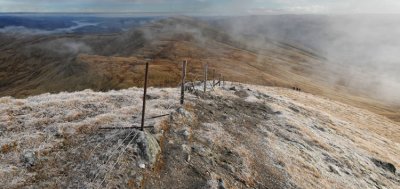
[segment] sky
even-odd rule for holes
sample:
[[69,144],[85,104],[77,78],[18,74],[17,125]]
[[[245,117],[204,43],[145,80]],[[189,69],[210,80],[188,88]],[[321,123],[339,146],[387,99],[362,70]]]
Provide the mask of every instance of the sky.
[[183,13],[200,14],[232,15],[247,14],[285,14],[289,13],[300,14],[352,14],[356,13],[363,14],[400,14],[400,0],[0,0],[0,12],[94,12],[138,13],[147,12]]

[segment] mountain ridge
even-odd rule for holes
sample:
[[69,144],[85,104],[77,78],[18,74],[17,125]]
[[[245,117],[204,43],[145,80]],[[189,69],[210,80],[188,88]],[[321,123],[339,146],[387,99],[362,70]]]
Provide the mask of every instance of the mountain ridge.
[[[140,123],[142,88],[131,88],[117,91],[97,92],[90,90],[70,93],[46,94],[20,99],[9,97],[0,98],[0,176],[0,184],[7,188],[24,188],[28,187],[49,188],[67,187],[110,188],[273,188],[369,188],[380,187],[395,188],[400,182],[398,169],[400,165],[399,136],[399,128],[395,122],[377,114],[318,96],[289,89],[227,82],[225,86],[217,87],[205,94],[201,90],[186,94],[186,105],[182,107],[179,103],[180,92],[178,88],[149,88],[147,105],[146,124],[155,126],[143,132],[131,129],[100,129],[106,127],[129,127]],[[170,113],[170,116],[153,119],[151,117]]]
[[142,86],[143,80],[143,66],[134,66],[135,62],[143,62],[151,59],[150,86],[176,86],[180,81],[180,61],[189,60],[188,74],[188,80],[202,80],[203,66],[208,63],[210,67],[210,73],[214,69],[227,80],[253,84],[287,87],[288,88],[297,87],[307,92],[328,97],[387,116],[394,120],[400,121],[400,110],[390,102],[385,102],[371,98],[368,94],[354,91],[346,85],[346,77],[333,84],[328,77],[347,71],[344,67],[338,67],[334,70],[329,70],[322,65],[329,64],[327,60],[310,52],[289,44],[251,37],[233,36],[212,26],[205,22],[187,17],[179,17],[159,20],[126,32],[106,35],[68,35],[17,37],[12,40],[5,36],[1,37],[0,42],[4,39],[6,44],[0,47],[1,51],[0,56],[0,96],[9,96],[22,97],[49,92],[72,91],[83,90],[88,88],[99,91],[105,91],[113,89],[122,89],[134,86]]

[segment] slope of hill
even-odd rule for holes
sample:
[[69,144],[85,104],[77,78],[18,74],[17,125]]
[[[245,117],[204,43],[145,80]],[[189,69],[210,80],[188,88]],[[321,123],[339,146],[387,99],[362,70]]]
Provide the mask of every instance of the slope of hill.
[[114,16],[98,14],[55,14],[50,13],[14,14],[0,13],[0,33],[10,33],[18,35],[43,35],[76,34],[98,34],[122,32],[142,25],[144,24],[162,18],[158,16],[143,16],[145,15],[138,16],[118,15],[114,14]]
[[[225,87],[218,88],[207,94],[198,91],[187,95],[187,103],[184,110],[178,106],[178,89],[170,88],[150,88],[146,124],[155,126],[144,133],[134,130],[101,130],[102,127],[127,127],[140,123],[142,89],[133,88],[119,91],[95,92],[89,90],[71,93],[45,94],[24,99],[16,99],[9,97],[0,98],[0,186],[7,188],[198,188],[397,188],[400,184],[400,176],[397,170],[400,166],[400,130],[396,123],[382,116],[335,101],[290,89],[228,83]],[[171,113],[169,118],[152,119],[149,117]]]
[[147,61],[151,59],[150,84],[154,86],[175,86],[180,82],[180,60],[189,59],[189,80],[197,80],[202,77],[202,68],[207,62],[211,70],[215,69],[218,74],[223,74],[226,80],[254,84],[278,86],[290,88],[294,86],[311,93],[321,95],[359,107],[368,109],[397,121],[400,119],[399,105],[372,99],[367,93],[360,93],[352,90],[344,81],[333,84],[328,76],[342,73],[347,69],[343,67],[329,70],[323,65],[330,64],[326,60],[310,52],[289,44],[269,40],[260,42],[260,39],[252,37],[234,37],[201,21],[185,17],[178,17],[161,20],[150,23],[140,28],[122,33],[103,35],[70,35],[48,36],[10,36],[6,34],[0,34],[0,63],[0,96],[26,97],[30,95],[52,92],[84,90],[88,88],[98,91],[106,91],[112,89],[122,89],[134,86],[141,86],[143,82],[143,67],[134,63]]

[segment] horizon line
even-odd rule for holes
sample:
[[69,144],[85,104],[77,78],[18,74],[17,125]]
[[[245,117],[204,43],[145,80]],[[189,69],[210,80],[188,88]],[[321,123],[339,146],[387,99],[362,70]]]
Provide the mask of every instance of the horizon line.
[[290,13],[286,12],[278,13],[279,12],[273,13],[268,13],[262,14],[258,13],[258,14],[254,13],[252,14],[248,13],[238,14],[230,14],[211,12],[196,12],[198,13],[190,12],[171,12],[167,11],[159,12],[150,11],[130,12],[75,12],[19,12],[21,11],[15,12],[1,12],[0,10],[0,15],[3,14],[22,14],[20,15],[27,14],[80,14],[95,15],[97,14],[110,15],[139,14],[154,14],[153,16],[176,15],[176,16],[180,15],[197,16],[206,16],[204,17],[211,16],[262,16],[285,15],[313,15],[330,16],[334,16],[357,15],[400,15],[400,13]]

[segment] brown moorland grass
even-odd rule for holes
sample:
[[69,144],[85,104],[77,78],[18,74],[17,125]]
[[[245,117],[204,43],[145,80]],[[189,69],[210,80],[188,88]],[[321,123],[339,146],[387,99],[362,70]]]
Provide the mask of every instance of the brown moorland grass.
[[[314,54],[291,45],[277,42],[271,42],[264,46],[253,46],[258,39],[234,39],[222,31],[217,30],[200,21],[184,18],[173,18],[150,24],[136,30],[120,34],[80,36],[75,35],[59,36],[43,36],[24,39],[16,39],[8,45],[0,48],[0,71],[0,96],[25,97],[49,92],[54,93],[64,91],[77,91],[89,88],[96,91],[106,91],[114,89],[124,89],[134,86],[141,87],[143,84],[144,66],[134,64],[146,62],[148,58],[152,58],[149,80],[150,86],[165,87],[175,87],[180,83],[181,65],[182,60],[188,60],[188,80],[203,80],[203,66],[208,63],[210,72],[209,78],[212,79],[211,71],[215,69],[217,74],[222,74],[225,80],[244,83],[284,87],[288,88],[297,87],[303,91],[336,100],[383,115],[395,121],[400,122],[400,114],[399,105],[386,102],[372,98],[366,93],[361,93],[346,86],[345,78],[333,84],[326,76],[339,74],[347,68],[326,69],[324,65],[329,64],[326,60]],[[62,47],[64,41],[81,42],[91,47],[92,52],[80,52],[76,54],[58,54],[46,48],[40,47],[57,44]]]

